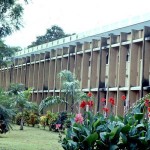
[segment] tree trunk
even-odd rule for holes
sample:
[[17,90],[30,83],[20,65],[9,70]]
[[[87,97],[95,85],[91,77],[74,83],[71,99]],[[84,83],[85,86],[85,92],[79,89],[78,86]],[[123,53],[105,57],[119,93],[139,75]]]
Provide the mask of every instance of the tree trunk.
[[74,111],[74,100],[73,91],[72,94],[72,99],[71,110],[72,114]]
[[68,109],[68,93],[66,93],[66,112]]
[[23,115],[23,109],[22,112],[21,110],[22,114],[20,125],[20,130],[23,130],[23,124],[24,120]]

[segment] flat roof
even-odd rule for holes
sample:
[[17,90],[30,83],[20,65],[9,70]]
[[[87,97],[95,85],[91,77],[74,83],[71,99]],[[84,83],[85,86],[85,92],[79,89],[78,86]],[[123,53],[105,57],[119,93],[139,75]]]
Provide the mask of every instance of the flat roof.
[[26,48],[16,53],[14,57],[17,58],[29,56],[32,54],[36,54],[43,53],[46,51],[50,51],[52,49],[56,49],[64,47],[68,47],[70,45],[76,45],[77,42],[81,42],[80,43],[91,41],[93,39],[100,39],[100,37],[107,37],[112,33],[117,35],[121,33],[119,32],[124,32],[128,33],[131,32],[132,29],[138,30],[143,29],[144,26],[149,26],[150,24],[150,13],[147,13],[142,15],[133,17],[111,24],[90,30],[86,32],[84,32],[67,37],[47,43],[30,48]]

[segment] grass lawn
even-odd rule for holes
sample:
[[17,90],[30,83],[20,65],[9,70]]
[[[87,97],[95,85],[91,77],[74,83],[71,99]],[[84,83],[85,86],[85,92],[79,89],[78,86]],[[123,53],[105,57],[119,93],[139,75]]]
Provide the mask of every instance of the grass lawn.
[[13,130],[11,130],[5,134],[0,134],[0,150],[63,150],[62,146],[61,148],[61,143],[58,143],[59,137],[58,138],[58,133],[52,132],[34,127],[28,127],[24,126],[24,130],[23,131],[19,130],[19,126],[13,125],[12,124]]

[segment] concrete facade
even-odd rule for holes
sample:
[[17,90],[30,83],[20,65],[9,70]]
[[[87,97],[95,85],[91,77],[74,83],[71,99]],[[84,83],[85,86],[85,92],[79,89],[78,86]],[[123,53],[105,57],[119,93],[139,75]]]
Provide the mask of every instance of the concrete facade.
[[[123,104],[121,98],[122,95],[126,95],[127,99],[130,101],[130,105],[134,104],[138,99],[149,93],[150,83],[150,21],[145,20],[136,20],[135,22],[125,23],[119,26],[115,26],[104,28],[98,31],[98,33],[84,33],[75,35],[31,48],[17,53],[14,60],[13,65],[6,68],[1,68],[0,73],[0,86],[5,87],[6,90],[11,83],[23,83],[27,87],[34,87],[34,90],[32,94],[32,101],[36,101],[38,104],[43,99],[49,96],[57,95],[62,96],[61,93],[60,81],[57,77],[57,74],[62,70],[67,69],[74,73],[81,84],[81,90],[85,92],[91,91],[96,98],[95,105],[95,112],[103,109],[100,99],[104,97],[105,98],[114,97],[116,105],[114,112],[116,113],[123,114]],[[55,110],[61,110],[65,109],[65,106],[56,106]]]

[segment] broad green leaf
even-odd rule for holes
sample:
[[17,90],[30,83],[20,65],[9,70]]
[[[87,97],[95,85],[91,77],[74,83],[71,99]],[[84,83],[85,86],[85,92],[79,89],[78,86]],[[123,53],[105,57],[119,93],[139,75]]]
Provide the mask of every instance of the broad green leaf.
[[141,121],[143,118],[143,113],[137,113],[135,114],[134,115],[135,119],[139,121]]
[[108,147],[104,142],[100,140],[96,140],[97,145],[99,145],[103,146]]
[[78,127],[74,127],[72,128],[76,131],[80,131],[82,130]]
[[94,129],[100,124],[100,119],[99,119],[95,122],[94,123],[93,125]]
[[127,134],[130,130],[131,126],[127,124],[127,125],[122,128],[121,131],[122,133],[126,133]]
[[108,138],[106,137],[109,137],[109,133],[105,132],[100,132],[100,139],[101,137],[102,141],[104,141]]
[[146,138],[149,142],[150,140],[150,123],[148,123],[148,125],[147,136]]
[[75,147],[77,146],[77,142],[73,142],[72,140],[68,140],[69,145]]
[[137,129],[140,128],[145,128],[144,124],[138,124],[136,127]]
[[113,129],[110,134],[109,139],[112,140],[114,139],[115,135],[119,133],[120,129],[120,127],[117,127]]
[[95,142],[98,138],[98,135],[95,131],[94,133],[88,136],[85,140],[86,141],[87,141],[89,145],[90,145]]
[[96,128],[96,131],[101,132],[102,132],[106,131],[107,127],[106,128],[106,124],[102,125],[101,125]]
[[116,145],[110,145],[110,146],[109,150],[114,150],[118,149],[118,146]]
[[127,143],[127,138],[125,134],[121,133],[120,132],[120,136],[123,143]]

